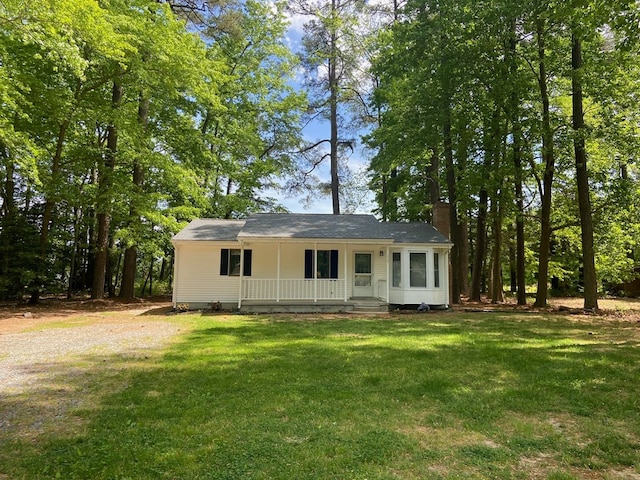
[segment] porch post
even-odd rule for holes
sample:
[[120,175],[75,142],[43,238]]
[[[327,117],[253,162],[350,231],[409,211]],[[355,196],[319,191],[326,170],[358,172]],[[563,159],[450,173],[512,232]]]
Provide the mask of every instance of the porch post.
[[281,244],[282,243],[278,242],[277,247],[277,274],[276,295],[276,302],[280,302],[280,289],[281,257]]
[[346,242],[344,245],[344,302],[348,302],[348,245]]
[[315,242],[314,245],[314,256],[312,264],[313,266],[314,292],[314,303],[317,302],[317,242]]
[[386,248],[387,277],[386,280],[386,301],[388,305],[390,302],[390,285],[392,281],[392,260],[390,257],[390,248],[388,245]]
[[238,309],[240,309],[242,304],[243,290],[243,283],[244,261],[244,246],[242,242],[240,242],[240,262],[239,283],[240,281],[239,288]]

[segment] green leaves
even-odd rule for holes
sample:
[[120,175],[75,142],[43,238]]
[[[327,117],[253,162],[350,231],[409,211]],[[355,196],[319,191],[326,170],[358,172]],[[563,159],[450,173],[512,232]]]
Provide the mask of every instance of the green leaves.
[[[620,190],[620,164],[625,165],[628,181],[637,186],[640,179],[626,167],[627,163],[637,164],[636,154],[638,118],[637,79],[638,64],[637,5],[627,2],[554,2],[534,0],[520,4],[492,1],[473,3],[456,1],[410,2],[398,13],[397,21],[378,36],[378,52],[372,68],[381,78],[373,100],[381,112],[380,124],[366,139],[377,152],[370,164],[382,216],[411,219],[425,202],[426,170],[439,163],[436,179],[442,186],[443,196],[456,205],[461,215],[476,218],[483,208],[480,201],[482,190],[489,192],[489,205],[500,205],[508,225],[517,214],[529,219],[527,249],[538,250],[545,146],[553,145],[554,158],[551,224],[553,235],[559,241],[573,237],[580,222],[576,205],[573,141],[577,133],[572,131],[571,92],[571,27],[579,28],[583,46],[584,66],[577,72],[583,85],[586,127],[579,132],[586,142],[593,210],[596,219],[596,256],[602,279],[628,277],[634,262],[625,260],[634,250],[632,237],[640,218],[630,218],[637,200]],[[562,251],[555,252],[551,273],[579,280],[580,242],[570,241]],[[525,212],[517,213],[512,205],[515,177],[522,174]],[[515,172],[511,157],[517,152],[524,160],[522,173]],[[453,164],[450,173],[444,167],[449,145]],[[549,126],[541,120],[548,100]],[[467,233],[475,241],[481,233],[472,229]],[[488,239],[492,242],[499,232],[488,231]],[[504,267],[509,260],[502,246]],[[530,264],[527,270],[536,271],[536,264]],[[544,82],[547,98],[540,93]],[[447,172],[452,174],[444,187]]]
[[[90,276],[92,250],[96,241],[95,211],[112,215],[108,235],[113,252],[132,246],[157,256],[170,255],[169,239],[183,222],[199,215],[240,216],[251,210],[270,207],[269,200],[261,200],[261,189],[291,165],[286,153],[297,140],[298,112],[304,100],[288,83],[297,63],[284,44],[285,23],[282,4],[266,4],[256,1],[193,4],[173,11],[171,3],[145,0],[33,0],[26,8],[23,1],[7,0],[0,3],[0,147],[0,221],[10,212],[38,227],[42,260],[62,261],[58,278],[82,290]],[[122,100],[111,100],[114,83],[122,88]],[[119,276],[114,262],[112,280]]]

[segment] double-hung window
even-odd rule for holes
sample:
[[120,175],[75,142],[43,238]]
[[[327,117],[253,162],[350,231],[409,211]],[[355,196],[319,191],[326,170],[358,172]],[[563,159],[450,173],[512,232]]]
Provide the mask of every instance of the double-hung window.
[[401,287],[402,277],[401,252],[392,252],[392,287]]
[[409,270],[410,276],[410,287],[417,287],[426,288],[427,284],[427,261],[426,253],[410,253],[409,261],[410,260]]
[[[220,274],[222,276],[240,276],[241,260],[241,249],[221,249]],[[252,250],[248,249],[244,249],[243,276],[251,276]]]
[[[305,252],[305,278],[308,279],[315,278],[324,279],[338,279],[338,250],[317,250],[317,254],[314,262],[314,250],[308,249]],[[314,277],[314,269],[317,275]]]

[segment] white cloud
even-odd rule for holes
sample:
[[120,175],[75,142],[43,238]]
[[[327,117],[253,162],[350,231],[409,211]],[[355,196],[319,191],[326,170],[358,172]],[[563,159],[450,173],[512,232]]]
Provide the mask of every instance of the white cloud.
[[309,20],[309,16],[290,12],[286,12],[286,16],[290,26],[289,27],[290,32],[298,36],[302,36],[304,30],[304,26]]

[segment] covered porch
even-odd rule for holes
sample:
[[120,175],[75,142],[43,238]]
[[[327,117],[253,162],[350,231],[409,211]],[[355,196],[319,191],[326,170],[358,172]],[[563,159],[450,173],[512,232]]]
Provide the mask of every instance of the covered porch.
[[243,264],[239,267],[240,279],[238,307],[260,304],[264,305],[288,303],[294,307],[298,304],[338,304],[339,308],[344,308],[354,305],[354,299],[366,299],[379,303],[385,303],[389,297],[387,277],[389,273],[388,258],[390,242],[352,243],[289,241],[271,241],[265,242],[257,241],[241,242],[239,260],[243,262],[246,257],[245,250],[251,250],[252,267],[250,276],[244,275],[245,269]]

